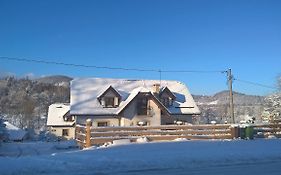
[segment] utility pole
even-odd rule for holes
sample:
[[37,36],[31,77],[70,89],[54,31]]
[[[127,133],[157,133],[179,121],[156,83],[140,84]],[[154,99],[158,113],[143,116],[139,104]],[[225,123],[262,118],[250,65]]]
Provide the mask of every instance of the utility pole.
[[233,78],[232,73],[230,67],[227,71],[227,77],[229,89],[229,106],[230,112],[231,122],[234,123],[235,123],[234,116],[234,110],[233,97],[232,84]]

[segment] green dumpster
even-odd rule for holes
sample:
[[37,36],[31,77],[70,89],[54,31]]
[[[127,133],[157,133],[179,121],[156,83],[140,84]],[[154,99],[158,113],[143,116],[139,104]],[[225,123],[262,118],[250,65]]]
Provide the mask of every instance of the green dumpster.
[[239,133],[240,137],[240,139],[245,139],[246,137],[246,126],[244,125],[240,125]]
[[248,139],[253,139],[254,137],[254,130],[253,126],[249,125],[248,125],[245,130],[245,137]]

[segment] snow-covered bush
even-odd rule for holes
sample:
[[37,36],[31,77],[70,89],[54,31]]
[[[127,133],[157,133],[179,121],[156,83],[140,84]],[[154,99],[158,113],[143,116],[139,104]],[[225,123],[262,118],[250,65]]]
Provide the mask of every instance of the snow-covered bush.
[[5,126],[4,121],[0,116],[0,142],[1,142],[7,139],[7,137],[6,124]]
[[48,131],[41,131],[38,136],[38,140],[41,141],[53,142],[63,140],[52,133]]
[[280,119],[281,117],[281,92],[280,92],[273,94],[266,97],[265,100],[265,106],[264,110],[263,115],[264,120],[268,120],[268,121],[276,119]]

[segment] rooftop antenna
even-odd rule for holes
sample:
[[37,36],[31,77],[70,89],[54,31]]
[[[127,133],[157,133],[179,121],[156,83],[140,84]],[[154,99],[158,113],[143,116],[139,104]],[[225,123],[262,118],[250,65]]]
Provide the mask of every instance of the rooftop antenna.
[[159,72],[159,76],[160,84],[159,82],[161,88],[162,75],[162,70],[160,69],[157,71]]

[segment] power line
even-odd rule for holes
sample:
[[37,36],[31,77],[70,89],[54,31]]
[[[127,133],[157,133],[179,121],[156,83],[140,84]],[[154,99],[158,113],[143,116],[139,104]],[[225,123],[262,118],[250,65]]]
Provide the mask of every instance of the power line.
[[43,64],[48,64],[59,65],[77,67],[89,68],[102,69],[116,70],[129,71],[150,72],[156,72],[160,74],[163,73],[226,73],[226,71],[215,71],[197,70],[170,70],[152,69],[146,69],[130,68],[118,67],[100,66],[91,65],[77,64],[61,62],[54,61],[50,61],[34,59],[30,59],[15,57],[10,57],[0,56],[0,59],[5,60],[15,61],[26,62],[31,62]]
[[[159,73],[160,77],[160,83],[162,78],[162,73],[226,73],[229,71],[221,70],[171,70],[151,69],[145,69],[131,68],[119,67],[99,66],[93,65],[77,64],[61,62],[44,60],[35,59],[31,59],[16,57],[12,57],[0,56],[0,59],[4,60],[15,61],[26,62],[30,62],[42,64],[47,64],[58,65],[76,67],[88,68],[101,69],[113,70],[128,71],[148,72],[155,72]],[[271,86],[266,85],[258,83],[245,80],[237,79],[238,78],[233,78],[233,80],[244,83],[262,87],[267,88],[273,89],[277,90],[278,88]]]
[[212,71],[198,70],[162,70],[162,72],[169,73],[226,73],[226,71],[222,71],[216,70]]
[[245,80],[241,80],[241,79],[234,78],[234,80],[240,82],[253,85],[256,86],[260,86],[261,87],[273,89],[277,90],[278,88],[271,86],[266,85],[258,83]]
[[92,65],[76,64],[60,62],[52,61],[39,60],[31,59],[22,58],[10,57],[5,57],[1,56],[0,59],[10,60],[24,62],[31,62],[44,64],[48,64],[61,65],[66,66],[79,67],[88,68],[105,69],[116,70],[129,71],[133,71],[150,72],[159,72],[159,70],[149,69],[143,69],[129,68],[117,67],[99,66]]

